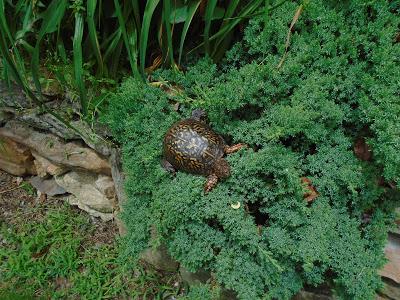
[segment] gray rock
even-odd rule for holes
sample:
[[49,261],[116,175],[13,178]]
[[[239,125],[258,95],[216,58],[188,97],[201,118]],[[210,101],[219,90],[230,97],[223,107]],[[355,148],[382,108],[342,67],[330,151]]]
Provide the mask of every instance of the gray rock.
[[101,218],[102,221],[107,222],[113,220],[115,214],[111,213],[106,213],[100,212],[91,208],[78,199],[76,196],[72,195],[68,195],[65,199],[70,205],[75,205],[77,206],[81,209],[85,211],[90,215],[92,216]]
[[50,196],[61,195],[66,193],[65,189],[64,189],[56,183],[55,179],[53,178],[48,179],[44,179],[38,176],[34,176],[29,179],[29,181],[32,185],[34,187],[39,191],[44,194],[46,194]]
[[144,251],[140,256],[140,258],[158,270],[167,271],[176,271],[180,264],[169,255],[165,246],[163,245],[162,245],[156,248],[149,248]]
[[74,204],[78,205],[82,209],[91,213],[95,211],[102,213],[112,213],[116,210],[115,199],[115,194],[106,196],[102,191],[106,189],[99,186],[98,177],[104,176],[84,171],[72,171],[60,176],[55,176],[56,183],[72,194],[76,197],[76,201]]
[[32,106],[32,102],[26,97],[22,89],[22,88],[17,85],[13,84],[12,83],[10,87],[8,87],[6,82],[2,80],[0,80],[0,106],[5,106],[14,108],[18,109],[30,107]]
[[387,243],[385,247],[385,255],[388,261],[382,270],[380,270],[379,274],[384,277],[388,278],[392,280],[398,284],[400,284],[400,237],[394,234],[389,234]]
[[7,123],[4,127],[0,128],[0,136],[7,137],[19,143],[28,147],[41,156],[51,161],[56,164],[65,166],[71,168],[81,168],[98,173],[102,173],[107,175],[111,175],[111,168],[109,162],[93,150],[75,142],[65,142],[57,136],[36,131],[28,126],[19,122],[12,120]]
[[53,163],[47,159],[41,156],[37,153],[33,151],[32,154],[35,159],[34,162],[38,176],[41,177],[45,177],[49,175],[61,175],[69,171],[69,169],[63,166],[59,165]]
[[400,299],[400,285],[396,283],[393,281],[386,279],[384,279],[383,282],[384,282],[384,286],[381,292],[379,293],[385,297],[384,299]]
[[313,292],[303,290],[301,291],[293,297],[293,300],[330,300],[335,299],[332,297],[327,295],[315,293]]
[[211,278],[211,272],[207,271],[208,270],[201,269],[195,272],[191,272],[181,265],[179,269],[180,274],[183,281],[187,283],[189,285],[203,284],[210,280]]

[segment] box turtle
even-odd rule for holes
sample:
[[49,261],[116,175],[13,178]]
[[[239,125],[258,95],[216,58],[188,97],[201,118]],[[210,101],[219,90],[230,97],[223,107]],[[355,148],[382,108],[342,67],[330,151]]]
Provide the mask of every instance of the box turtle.
[[206,115],[203,110],[197,109],[192,112],[191,118],[179,121],[171,126],[165,135],[163,143],[163,159],[162,164],[165,169],[171,172],[175,172],[175,170],[180,170],[194,174],[198,174],[207,176],[207,181],[204,187],[206,193],[210,191],[217,183],[219,179],[230,177],[230,166],[223,157],[226,154],[232,153],[242,148],[246,144],[237,144],[232,146],[228,146],[220,135],[217,134],[205,123]]

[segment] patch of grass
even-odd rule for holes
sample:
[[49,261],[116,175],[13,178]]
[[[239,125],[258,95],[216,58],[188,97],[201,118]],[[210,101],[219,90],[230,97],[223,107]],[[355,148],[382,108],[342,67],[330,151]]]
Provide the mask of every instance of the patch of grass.
[[179,293],[179,287],[172,287],[177,280],[176,275],[162,274],[140,265],[135,266],[128,261],[120,259],[118,254],[121,244],[116,241],[109,243],[99,242],[92,238],[95,233],[95,226],[86,215],[78,213],[68,205],[54,206],[44,207],[34,207],[29,214],[35,220],[26,221],[22,213],[16,213],[12,225],[2,222],[0,229],[2,244],[0,248],[0,299],[32,299],[33,297],[59,299],[86,299],[141,298],[145,296],[158,297]]

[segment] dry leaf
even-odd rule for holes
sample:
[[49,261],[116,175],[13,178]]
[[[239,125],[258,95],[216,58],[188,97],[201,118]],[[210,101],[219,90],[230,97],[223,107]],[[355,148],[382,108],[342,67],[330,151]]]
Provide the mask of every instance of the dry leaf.
[[314,199],[318,197],[319,194],[318,193],[315,188],[312,184],[311,180],[305,177],[301,177],[301,181],[303,185],[305,185],[306,190],[307,190],[304,195],[304,199],[308,202],[310,203],[310,202],[314,201]]
[[146,68],[145,71],[147,73],[151,73],[159,67],[161,66],[162,62],[162,56],[160,55],[158,55],[153,61],[152,65]]

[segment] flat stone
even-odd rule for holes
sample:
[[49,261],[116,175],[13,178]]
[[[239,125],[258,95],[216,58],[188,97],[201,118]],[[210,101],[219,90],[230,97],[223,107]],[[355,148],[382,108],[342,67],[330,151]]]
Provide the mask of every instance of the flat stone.
[[90,215],[92,216],[101,218],[102,221],[107,222],[113,220],[115,214],[111,213],[104,213],[93,209],[87,205],[85,204],[75,196],[74,195],[70,195],[66,197],[66,201],[71,205],[75,205],[77,206],[81,209],[85,211]]
[[40,156],[37,152],[32,152],[33,157],[35,158],[34,163],[35,164],[38,176],[42,177],[46,177],[47,175],[58,176],[63,174],[69,171],[69,169],[60,165],[53,163],[44,157]]
[[96,186],[96,182],[99,176],[103,176],[94,173],[83,171],[72,171],[60,176],[55,176],[56,183],[64,188],[68,192],[72,194],[76,197],[77,201],[76,205],[85,210],[89,212],[93,210],[98,212],[105,213],[113,213],[116,209],[115,198],[109,198],[99,190]]
[[162,245],[156,248],[149,248],[142,252],[140,256],[140,258],[148,263],[158,270],[167,271],[176,271],[180,264],[169,255],[165,246],[163,245]]
[[98,173],[102,173],[107,175],[111,175],[111,167],[108,161],[102,157],[93,150],[78,143],[74,142],[65,142],[57,136],[51,134],[47,134],[36,131],[28,126],[19,122],[13,120],[8,122],[4,127],[0,128],[0,137],[6,137],[28,147],[41,156],[54,163],[60,165],[70,168],[79,168],[84,169]]
[[96,180],[95,183],[96,188],[102,193],[109,199],[112,199],[116,197],[115,188],[114,183],[112,177],[100,174]]
[[207,271],[208,270],[201,269],[195,272],[191,272],[187,270],[184,266],[180,265],[179,271],[183,281],[190,285],[203,284],[204,284],[209,280],[211,279],[211,272]]
[[389,234],[387,243],[385,247],[385,255],[388,261],[382,270],[379,271],[379,274],[384,277],[388,278],[392,280],[398,284],[400,284],[400,238],[394,234]]
[[293,300],[330,300],[335,299],[330,296],[322,294],[320,294],[308,291],[302,290],[293,297]]
[[44,179],[38,176],[34,176],[29,179],[29,181],[32,185],[34,187],[43,194],[46,194],[50,196],[61,195],[66,193],[66,192],[62,187],[57,184],[54,178],[46,179]]
[[35,166],[33,162],[33,157],[29,148],[21,144],[16,142],[8,137],[0,136],[0,169],[17,176],[30,175],[36,174],[36,170]]
[[384,282],[384,286],[382,290],[379,293],[385,297],[385,298],[382,299],[400,299],[400,285],[390,280],[384,279],[383,282]]

